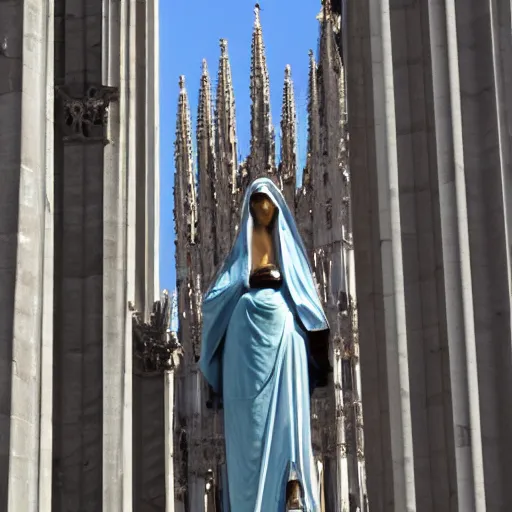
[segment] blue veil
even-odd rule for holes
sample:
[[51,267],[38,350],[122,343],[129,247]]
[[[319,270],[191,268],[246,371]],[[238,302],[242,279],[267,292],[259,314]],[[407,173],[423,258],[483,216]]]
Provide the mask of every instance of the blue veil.
[[312,272],[303,243],[294,219],[282,194],[269,178],[258,178],[250,185],[246,192],[242,208],[239,231],[230,253],[213,281],[203,300],[203,317],[201,355],[199,363],[200,369],[208,382],[216,393],[221,393],[222,383],[222,344],[232,313],[240,298],[249,287],[249,281],[251,266],[251,245],[253,222],[250,212],[250,198],[255,193],[265,193],[277,207],[278,211],[274,233],[278,264],[284,278],[284,283],[298,318],[305,329],[310,332],[329,330],[329,325],[323,310],[313,279]]

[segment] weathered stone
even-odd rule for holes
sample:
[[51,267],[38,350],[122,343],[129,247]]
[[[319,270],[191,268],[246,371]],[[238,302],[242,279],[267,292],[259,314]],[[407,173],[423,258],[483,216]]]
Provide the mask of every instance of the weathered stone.
[[[146,132],[154,130],[157,95],[145,95],[145,51],[147,38],[158,53],[152,28],[156,20],[141,18],[141,7],[115,1],[0,1],[0,216],[0,510],[10,512],[82,510],[89,511],[130,512],[133,493],[132,459],[143,464],[154,457],[132,451],[131,316],[127,301],[142,303],[144,321],[155,298],[155,274],[159,224],[154,220],[159,198],[157,162],[146,162]],[[155,405],[163,406],[164,386],[137,412],[155,418]],[[128,31],[135,32],[135,22],[128,24],[128,18],[137,22],[137,49],[125,49]],[[135,297],[136,283],[147,279],[152,283],[144,287],[143,301]],[[150,154],[159,146],[154,135],[147,138]],[[135,68],[139,74],[138,88],[133,83]],[[130,58],[120,61],[121,47]],[[144,260],[135,256],[142,245]],[[150,8],[148,16],[158,16],[158,11]],[[166,461],[160,461],[162,475]],[[166,493],[162,478],[161,493]],[[104,148],[107,139],[113,143]]]
[[511,6],[509,1],[485,2],[392,2],[382,0],[343,4],[347,8],[345,53],[348,84],[351,186],[361,357],[366,459],[370,510],[379,512],[401,510],[436,511],[506,511],[512,507],[512,491],[507,474],[512,462],[512,408],[503,405],[512,393],[510,223],[512,120],[512,59]]
[[57,91],[62,101],[61,105],[64,136],[66,142],[98,142],[108,143],[105,134],[108,122],[108,110],[110,102],[118,100],[118,91],[116,87],[97,86],[93,85],[88,87],[84,96],[80,98],[75,98],[70,95],[66,87],[58,87]]

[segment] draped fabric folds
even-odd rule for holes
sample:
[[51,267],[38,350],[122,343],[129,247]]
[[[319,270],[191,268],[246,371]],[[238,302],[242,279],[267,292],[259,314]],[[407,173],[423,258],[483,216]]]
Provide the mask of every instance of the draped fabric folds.
[[[284,510],[286,485],[290,471],[295,472],[303,487],[306,512],[319,511],[317,481],[311,447],[309,385],[308,368],[315,364],[310,357],[307,333],[329,329],[314,283],[304,246],[292,215],[281,192],[269,179],[261,178],[254,181],[247,191],[243,204],[239,233],[230,253],[213,282],[203,301],[203,324],[200,369],[216,393],[223,394],[227,465],[231,512],[280,512]],[[284,279],[282,289],[250,289],[252,218],[250,214],[250,197],[255,193],[265,193],[276,205],[278,214],[274,228],[274,243],[278,263]]]

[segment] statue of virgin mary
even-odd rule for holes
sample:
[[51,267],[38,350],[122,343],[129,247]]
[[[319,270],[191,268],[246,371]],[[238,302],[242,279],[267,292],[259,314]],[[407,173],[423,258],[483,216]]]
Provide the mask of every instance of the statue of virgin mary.
[[302,510],[306,512],[320,512],[317,475],[312,452],[310,422],[310,393],[315,386],[326,384],[330,367],[327,354],[329,326],[316,290],[306,252],[293,217],[280,190],[266,177],[254,181],[247,190],[242,208],[239,232],[231,251],[206,294],[203,303],[203,325],[200,369],[208,382],[223,401],[228,482],[230,507],[232,512],[283,512],[287,510]]

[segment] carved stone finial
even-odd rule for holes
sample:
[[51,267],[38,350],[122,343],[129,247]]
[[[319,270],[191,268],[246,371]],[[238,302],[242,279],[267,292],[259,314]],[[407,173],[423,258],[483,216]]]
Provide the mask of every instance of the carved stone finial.
[[185,77],[184,75],[180,75],[179,80],[179,84],[180,90],[184,90],[185,88]]
[[221,38],[219,42],[221,51],[221,56],[227,56],[227,49],[228,43],[227,39]]
[[254,21],[255,27],[257,27],[261,26],[260,17],[260,11],[261,9],[259,3],[256,3],[254,8],[255,22]]
[[203,77],[207,75],[208,75],[208,68],[207,61],[208,60],[204,59],[202,61],[202,75]]

